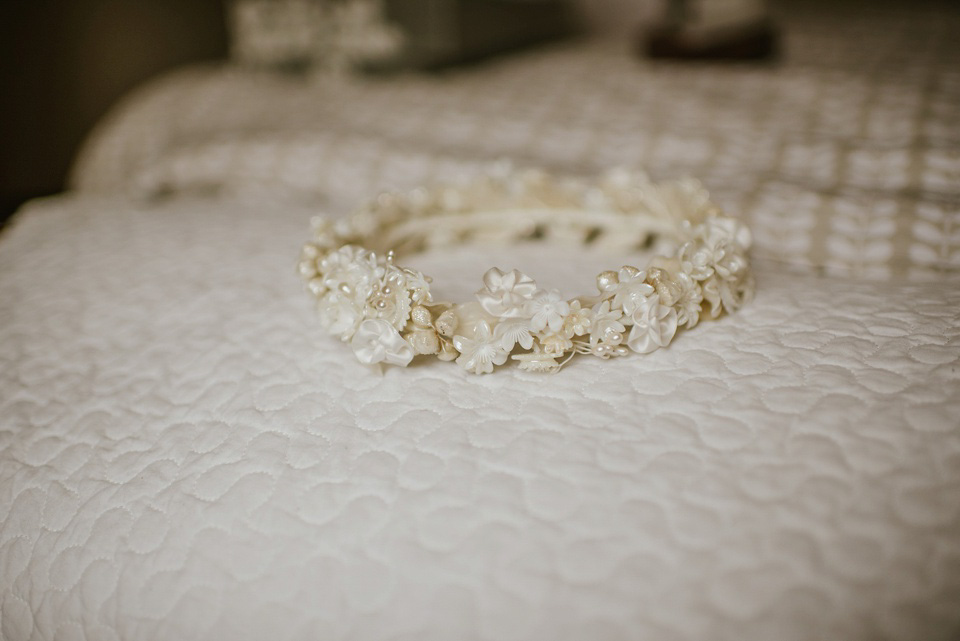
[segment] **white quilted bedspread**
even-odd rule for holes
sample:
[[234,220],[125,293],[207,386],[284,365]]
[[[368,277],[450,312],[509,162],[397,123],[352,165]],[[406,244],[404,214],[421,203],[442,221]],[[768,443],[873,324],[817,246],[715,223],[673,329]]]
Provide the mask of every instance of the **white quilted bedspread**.
[[[77,163],[77,194],[31,204],[0,237],[0,641],[326,640],[490,641],[944,641],[960,638],[960,48],[960,24],[947,4],[878,2],[781,5],[785,57],[775,66],[660,65],[634,59],[625,43],[573,43],[439,76],[367,81],[323,78],[313,84],[237,70],[188,69],[137,93],[107,119]],[[619,360],[577,359],[553,377],[504,368],[481,378],[442,362],[373,374],[321,331],[293,268],[315,206],[341,213],[380,189],[464,177],[498,157],[588,176],[616,164],[648,168],[658,177],[699,176],[726,209],[750,223],[756,238],[758,297],[741,312],[683,333],[668,349]],[[547,252],[499,253],[474,249],[420,257],[439,294],[468,297],[486,267],[519,268],[570,295],[591,289],[582,276],[621,264]]]
[[[956,283],[870,283],[793,274],[759,262],[757,299],[737,315],[697,326],[663,351],[613,362],[582,358],[555,376],[530,375],[509,367],[480,378],[443,363],[374,375],[319,331],[292,269],[309,211],[198,199],[138,205],[90,197],[39,202],[20,214],[0,248],[0,638],[7,640],[353,639],[456,640],[482,639],[945,640],[960,635],[960,296]],[[477,279],[451,268],[445,279]]]

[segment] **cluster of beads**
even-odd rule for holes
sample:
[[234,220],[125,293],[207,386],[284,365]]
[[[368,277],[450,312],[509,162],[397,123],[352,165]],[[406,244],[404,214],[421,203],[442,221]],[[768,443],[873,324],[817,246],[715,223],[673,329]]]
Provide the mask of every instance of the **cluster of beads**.
[[[752,241],[748,229],[733,218],[723,217],[697,181],[685,180],[655,185],[644,176],[619,170],[592,184],[554,179],[540,172],[496,172],[462,188],[444,187],[382,196],[336,224],[324,218],[314,218],[314,238],[302,250],[298,269],[316,302],[322,327],[351,345],[358,360],[366,364],[386,363],[405,366],[420,354],[453,361],[472,373],[489,373],[512,358],[524,370],[554,373],[576,354],[591,354],[605,359],[635,353],[646,354],[669,344],[679,328],[692,328],[704,317],[712,318],[739,308],[753,295],[754,285],[746,254]],[[435,302],[430,290],[431,279],[420,272],[396,264],[394,251],[377,249],[389,243],[411,250],[478,239],[497,242],[557,236],[580,241],[650,245],[668,249],[656,255],[645,270],[629,265],[597,275],[597,294],[567,298],[560,291],[541,289],[534,279],[518,270],[488,269],[474,301],[458,304]]]

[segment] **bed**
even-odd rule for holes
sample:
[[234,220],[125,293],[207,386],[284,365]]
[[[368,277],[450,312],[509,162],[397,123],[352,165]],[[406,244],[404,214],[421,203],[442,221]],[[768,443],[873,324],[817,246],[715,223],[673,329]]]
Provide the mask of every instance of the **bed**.
[[[137,639],[956,639],[960,633],[960,60],[950,8],[924,3],[863,6],[847,17],[802,4],[781,10],[785,54],[777,65],[675,65],[640,61],[622,39],[576,40],[438,75],[304,80],[223,66],[185,68],[138,89],[103,122],[78,156],[71,192],[25,205],[0,239],[0,639]],[[737,313],[697,327],[667,349],[620,361],[583,360],[549,377],[505,367],[480,378],[441,363],[372,373],[321,332],[293,268],[316,212],[341,215],[378,192],[467,179],[505,161],[585,177],[613,166],[645,167],[655,178],[693,174],[753,229],[757,298]],[[423,256],[454,295],[470,295],[483,265],[510,255],[470,248]],[[548,255],[527,258],[560,280],[576,278],[577,268]]]

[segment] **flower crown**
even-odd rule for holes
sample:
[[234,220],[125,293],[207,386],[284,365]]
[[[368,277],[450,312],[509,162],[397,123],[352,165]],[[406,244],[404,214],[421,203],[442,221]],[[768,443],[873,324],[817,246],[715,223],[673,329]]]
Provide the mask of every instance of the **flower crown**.
[[[693,328],[702,318],[736,310],[751,298],[755,287],[746,253],[751,243],[750,231],[736,220],[722,216],[700,183],[691,179],[655,184],[641,174],[617,169],[591,183],[552,177],[540,171],[498,171],[485,175],[468,185],[383,195],[337,222],[320,217],[313,219],[314,239],[303,246],[298,267],[308,290],[317,299],[320,322],[328,332],[350,343],[358,360],[366,364],[386,363],[406,366],[419,354],[456,362],[471,373],[488,373],[511,358],[524,370],[554,373],[577,353],[609,358],[636,352],[644,355],[669,344],[680,327]],[[533,278],[516,270],[488,269],[474,301],[459,304],[434,302],[428,276],[395,263],[395,252],[412,252],[479,238],[501,242],[547,237],[571,238],[590,245],[625,249],[654,246],[658,251],[645,270],[629,265],[597,275],[598,294],[565,298],[560,291],[540,289]]]

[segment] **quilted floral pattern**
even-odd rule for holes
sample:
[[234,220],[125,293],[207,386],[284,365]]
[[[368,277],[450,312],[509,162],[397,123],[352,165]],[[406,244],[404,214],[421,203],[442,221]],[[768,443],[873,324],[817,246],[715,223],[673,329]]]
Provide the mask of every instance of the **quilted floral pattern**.
[[[326,79],[315,85],[231,70],[194,69],[167,78],[131,97],[95,134],[75,172],[81,195],[31,204],[0,236],[0,637],[3,641],[245,639],[804,641],[945,641],[960,637],[960,295],[957,285],[960,83],[956,21],[921,3],[870,3],[848,21],[784,5],[785,59],[777,68],[644,65],[612,45],[573,43],[445,77],[375,82]],[[714,290],[700,302],[685,284],[654,280],[657,300],[681,301],[676,319],[642,309],[643,319],[685,327],[685,338],[639,359],[573,361],[555,376],[549,357],[477,378],[457,367],[416,367],[376,375],[320,332],[292,265],[311,213],[345,212],[377,191],[461,179],[501,156],[564,173],[593,175],[614,164],[649,168],[657,178],[697,175],[726,209],[746,219],[755,235],[756,300],[735,315],[701,324],[697,306],[737,292]],[[575,276],[610,268],[608,255],[593,268],[525,250],[505,257],[470,248],[422,256],[416,268],[444,276],[429,286],[438,297],[466,301],[491,263],[537,275],[543,287],[589,288]],[[399,358],[387,313],[354,347],[376,359]],[[602,343],[657,340],[626,329],[619,314],[601,306],[579,311],[603,319]],[[517,343],[533,339],[507,327],[492,339]],[[455,319],[439,318],[437,332],[455,337]],[[390,301],[417,318],[415,300]],[[419,352],[432,349],[426,334],[410,344]],[[571,320],[555,336],[580,335]]]
[[[953,283],[882,284],[792,274],[759,260],[757,298],[736,315],[697,325],[678,341],[641,359],[576,361],[554,377],[513,368],[479,379],[455,367],[424,367],[373,374],[321,335],[292,268],[306,209],[187,199],[137,206],[88,197],[33,204],[4,234],[0,256],[0,636],[7,641],[66,639],[650,639],[951,639],[960,629],[960,292]],[[446,277],[474,288],[475,272],[449,261]]]

